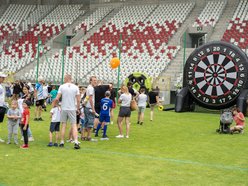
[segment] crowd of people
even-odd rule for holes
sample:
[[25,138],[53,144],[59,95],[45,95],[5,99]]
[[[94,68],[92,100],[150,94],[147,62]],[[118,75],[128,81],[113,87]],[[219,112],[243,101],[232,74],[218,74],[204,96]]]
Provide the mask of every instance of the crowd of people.
[[[80,149],[80,143],[78,139],[85,141],[97,141],[91,136],[98,137],[100,128],[103,132],[101,140],[108,140],[107,132],[108,124],[114,124],[114,110],[119,103],[120,108],[117,120],[117,125],[120,133],[115,138],[129,138],[131,109],[130,106],[132,100],[137,101],[138,107],[138,113],[137,124],[143,125],[144,113],[148,101],[151,108],[150,120],[153,121],[153,110],[155,105],[159,103],[158,94],[156,91],[152,91],[147,95],[144,87],[141,87],[139,92],[132,88],[132,84],[122,85],[117,93],[113,88],[113,84],[102,85],[95,75],[90,78],[88,87],[83,87],[75,85],[72,81],[71,75],[67,74],[64,78],[64,84],[60,85],[57,91],[56,86],[50,86],[46,84],[43,77],[39,77],[37,82],[34,86],[30,83],[16,81],[12,84],[7,83],[4,88],[2,85],[6,75],[0,72],[0,121],[2,123],[7,109],[8,129],[8,138],[6,143],[10,145],[12,136],[14,136],[14,143],[18,145],[18,128],[20,128],[22,139],[24,142],[21,148],[25,149],[29,148],[29,141],[34,141],[30,126],[30,106],[35,105],[34,118],[34,122],[44,121],[42,117],[42,111],[46,109],[46,104],[52,104],[52,108],[50,112],[51,120],[49,134],[49,142],[47,146],[51,147],[54,146],[64,147],[67,122],[71,124],[68,141],[74,143],[74,149]],[[123,132],[123,121],[125,121],[126,129],[125,136]],[[119,96],[116,104],[116,92]],[[9,97],[10,107],[6,101]],[[55,133],[55,138],[53,141],[53,133]],[[1,138],[0,142],[5,142]]]

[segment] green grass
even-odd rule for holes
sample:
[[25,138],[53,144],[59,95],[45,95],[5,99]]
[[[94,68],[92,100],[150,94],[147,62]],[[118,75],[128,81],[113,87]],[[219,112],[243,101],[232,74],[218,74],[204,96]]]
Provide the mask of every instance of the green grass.
[[[115,137],[118,133],[116,124],[109,126],[108,131],[109,141],[87,142],[81,142],[81,150],[74,150],[72,144],[66,144],[65,148],[47,147],[48,141],[48,132],[50,121],[48,112],[44,112],[44,122],[31,122],[31,127],[35,140],[34,142],[30,142],[30,149],[24,150],[19,148],[14,145],[0,144],[0,160],[1,164],[0,173],[0,185],[10,186],[31,185],[66,185],[155,185],[244,185],[248,185],[248,136],[246,132],[242,135],[224,135],[216,134],[215,131],[219,124],[219,114],[198,112],[176,113],[173,111],[163,112],[155,111],[155,118],[153,122],[149,122],[149,108],[145,113],[145,121],[143,126],[137,125],[136,122],[137,113],[133,111],[131,119],[131,130],[129,139],[116,139]],[[7,132],[6,121],[1,124],[0,137],[7,137]]]

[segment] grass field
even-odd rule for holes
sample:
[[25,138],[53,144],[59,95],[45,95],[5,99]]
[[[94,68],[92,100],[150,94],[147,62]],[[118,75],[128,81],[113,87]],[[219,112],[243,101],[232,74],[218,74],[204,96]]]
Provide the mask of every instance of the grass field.
[[[248,185],[248,133],[232,135],[217,134],[215,131],[219,123],[219,114],[198,112],[176,113],[174,111],[162,112],[156,110],[154,122],[149,121],[149,109],[147,109],[145,115],[145,121],[143,126],[137,125],[136,122],[137,113],[133,111],[131,119],[131,131],[129,139],[116,139],[115,137],[118,133],[116,124],[109,126],[108,131],[109,141],[87,142],[81,142],[81,150],[74,150],[72,144],[66,143],[64,148],[47,147],[48,141],[48,130],[50,121],[48,112],[44,112],[44,122],[31,122],[31,127],[35,140],[34,142],[30,142],[30,148],[26,150],[21,149],[13,144],[8,145],[4,143],[0,144],[0,185],[8,186],[33,185],[37,186],[50,185],[120,185],[207,185]],[[6,121],[1,126],[0,136],[6,139],[7,135]]]

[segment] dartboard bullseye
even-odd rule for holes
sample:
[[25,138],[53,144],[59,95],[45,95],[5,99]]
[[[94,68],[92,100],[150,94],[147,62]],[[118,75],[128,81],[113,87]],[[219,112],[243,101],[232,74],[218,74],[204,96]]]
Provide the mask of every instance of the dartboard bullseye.
[[187,60],[184,71],[185,81],[186,85],[193,96],[197,102],[204,106],[208,108],[216,109],[223,108],[233,103],[239,95],[242,89],[246,86],[248,67],[248,60],[244,52],[237,47],[228,43],[222,42],[213,42],[206,45],[204,45],[194,51]]

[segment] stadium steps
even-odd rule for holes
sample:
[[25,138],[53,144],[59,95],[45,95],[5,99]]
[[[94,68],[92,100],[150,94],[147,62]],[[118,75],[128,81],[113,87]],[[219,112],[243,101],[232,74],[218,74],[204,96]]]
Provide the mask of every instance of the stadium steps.
[[91,36],[98,30],[108,21],[112,18],[122,9],[123,5],[119,5],[115,7],[113,7],[115,8],[101,20],[93,27],[80,39],[78,39],[80,40],[73,45],[74,46],[78,46],[82,44],[83,42],[84,41],[85,41]]
[[[46,17],[53,11],[57,8],[58,5],[54,5],[54,7],[44,15],[42,15],[44,16],[40,18],[42,19],[40,19],[35,23],[38,24],[40,22]],[[28,15],[27,19],[32,15],[30,11],[29,17]],[[33,28],[35,25],[32,25]],[[23,22],[26,20],[21,21]],[[37,9],[37,8],[36,7],[36,9]],[[25,33],[24,32],[24,34],[25,34]],[[23,35],[23,34],[22,33],[22,35]]]
[[229,20],[231,20],[234,13],[238,6],[239,2],[240,1],[229,1],[231,0],[227,1],[227,4],[220,19],[215,27],[209,40],[210,41],[212,41],[221,40],[221,39],[223,36],[229,23]]
[[85,11],[85,12],[84,14],[79,16],[67,29],[68,30],[72,30],[80,23],[88,17],[98,9],[94,8],[95,9],[81,9]]
[[203,9],[205,5],[201,4],[195,3],[195,5],[191,12],[188,16],[184,22],[181,27],[179,27],[178,31],[175,33],[169,41],[168,45],[173,46],[182,45],[182,38],[184,33],[190,25],[191,26],[194,22],[196,17],[200,14]]
[[[177,77],[180,76],[181,73],[183,73],[183,67],[182,63],[183,63],[184,50],[182,47],[179,52],[178,52],[176,56],[170,63],[167,67],[160,75],[155,81],[155,85],[157,81],[159,81],[160,76],[162,77],[166,77],[166,76],[171,78],[171,90],[176,90],[175,84],[177,80]],[[194,48],[186,48],[186,61],[188,57],[192,52],[193,52]]]

